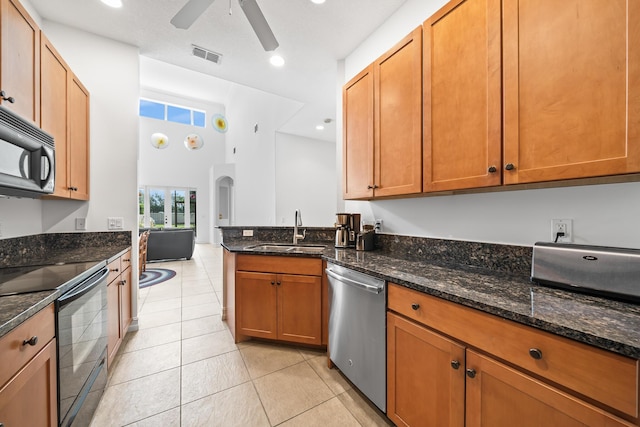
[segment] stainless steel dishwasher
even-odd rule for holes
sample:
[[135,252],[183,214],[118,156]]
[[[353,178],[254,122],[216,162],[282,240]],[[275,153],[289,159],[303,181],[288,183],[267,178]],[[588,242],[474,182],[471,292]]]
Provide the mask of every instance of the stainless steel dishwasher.
[[385,281],[347,268],[328,263],[326,271],[329,281],[329,352],[331,361],[341,370],[344,375],[382,411],[386,413],[386,306]]

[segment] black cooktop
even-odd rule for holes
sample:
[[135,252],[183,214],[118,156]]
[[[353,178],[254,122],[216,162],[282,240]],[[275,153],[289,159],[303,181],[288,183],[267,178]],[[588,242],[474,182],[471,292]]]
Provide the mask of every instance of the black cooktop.
[[92,270],[105,261],[92,261],[85,262],[62,264],[18,267],[0,269],[0,296],[13,295],[57,289],[83,275],[88,271]]

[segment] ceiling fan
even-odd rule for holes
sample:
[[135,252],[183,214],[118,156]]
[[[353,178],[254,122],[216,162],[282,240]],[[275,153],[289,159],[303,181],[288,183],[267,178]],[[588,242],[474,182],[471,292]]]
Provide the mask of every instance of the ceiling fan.
[[[262,45],[265,51],[274,51],[279,45],[259,6],[255,0],[238,0],[239,4]],[[200,17],[215,0],[188,0],[187,2],[170,21],[176,28],[187,29]]]

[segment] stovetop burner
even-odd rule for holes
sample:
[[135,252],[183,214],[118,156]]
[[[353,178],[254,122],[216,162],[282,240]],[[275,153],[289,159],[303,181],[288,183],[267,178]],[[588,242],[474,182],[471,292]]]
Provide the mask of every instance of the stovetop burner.
[[101,262],[90,261],[88,262],[33,266],[15,267],[0,269],[0,296],[14,295],[28,293],[58,289],[73,279],[91,269]]

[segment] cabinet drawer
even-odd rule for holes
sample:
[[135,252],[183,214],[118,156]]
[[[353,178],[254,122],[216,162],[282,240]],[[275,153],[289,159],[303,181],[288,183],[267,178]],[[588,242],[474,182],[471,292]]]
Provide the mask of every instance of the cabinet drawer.
[[108,266],[108,270],[109,270],[108,274],[107,283],[110,284],[120,276],[121,271],[120,258],[117,258],[109,263]]
[[[638,361],[511,321],[393,284],[388,289],[388,308],[444,333],[474,347],[487,352],[528,371],[633,417],[638,417]],[[535,359],[535,350],[539,351],[541,358]]]
[[292,257],[282,256],[250,255],[238,254],[236,262],[236,270],[272,273],[279,273],[305,275],[322,276],[322,258],[316,258]]
[[[3,362],[0,366],[0,387],[4,384],[39,352],[55,336],[55,324],[54,305],[51,304],[27,320],[0,339],[0,353],[3,357]],[[37,342],[35,345],[23,344],[24,341],[32,338],[37,336]]]
[[131,266],[131,250],[128,250],[127,252],[120,257],[120,267],[122,273],[124,271]]

